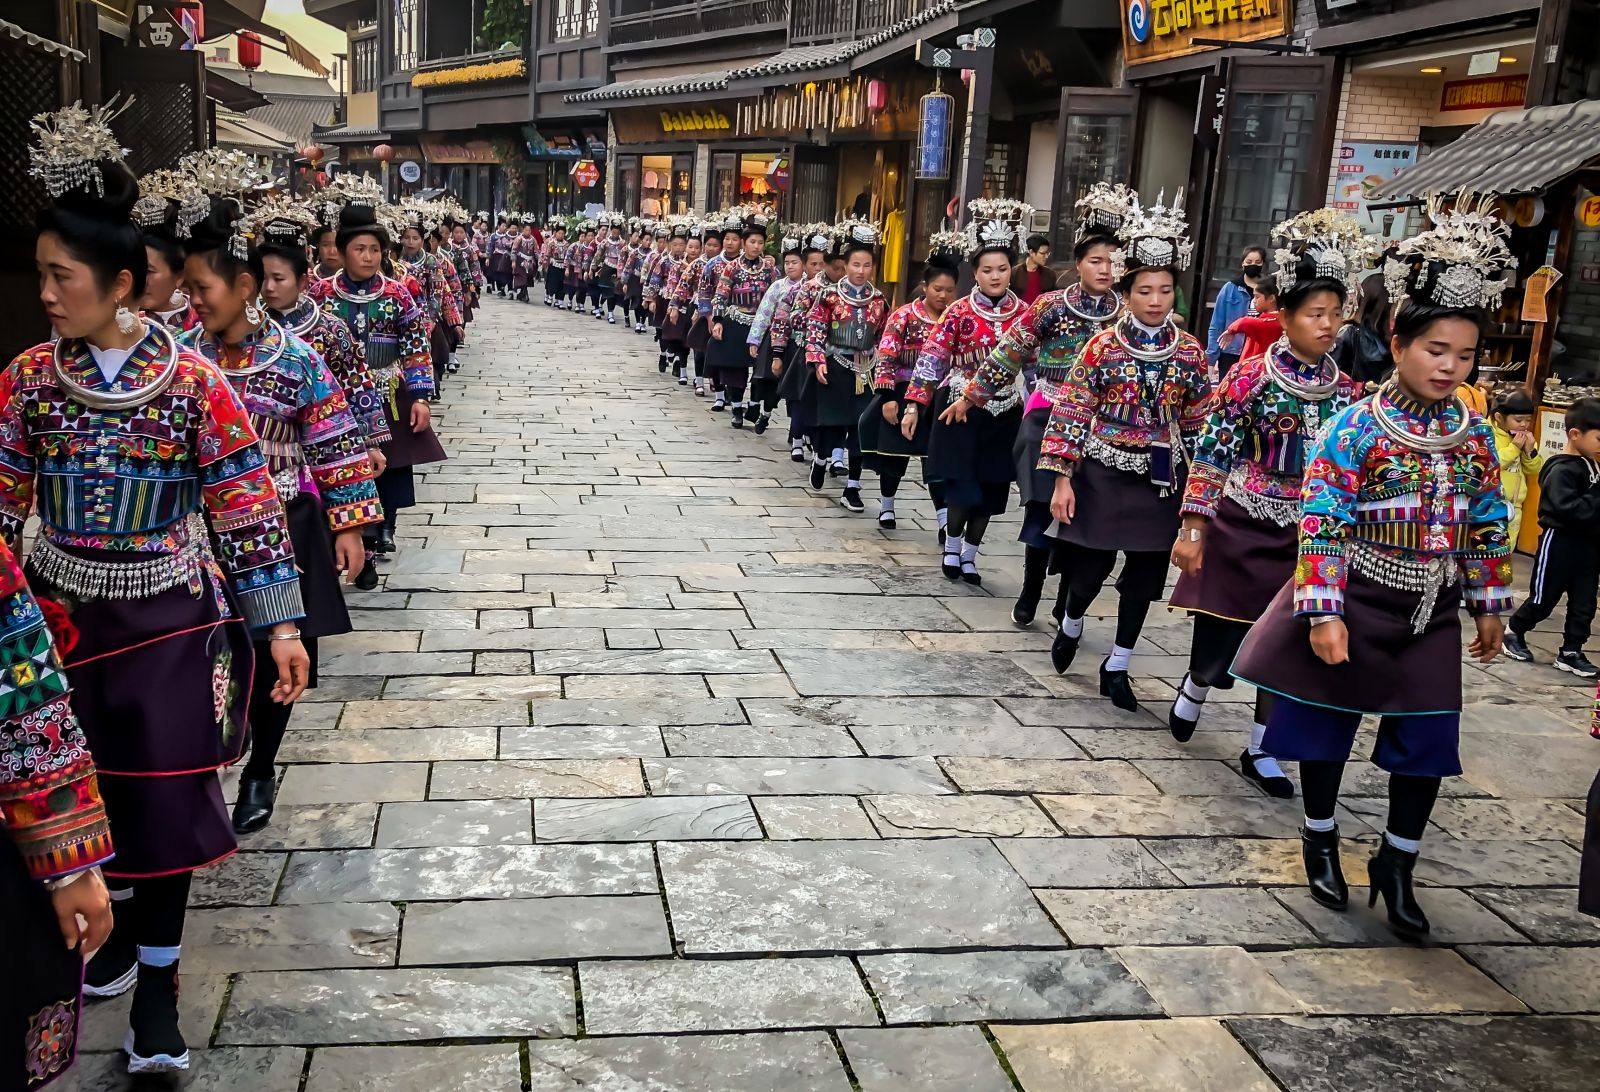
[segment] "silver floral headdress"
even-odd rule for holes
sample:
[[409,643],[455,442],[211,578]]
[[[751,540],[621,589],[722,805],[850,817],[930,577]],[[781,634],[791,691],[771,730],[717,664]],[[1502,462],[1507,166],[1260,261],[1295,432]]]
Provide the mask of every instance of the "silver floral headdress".
[[40,178],[52,200],[73,189],[91,189],[96,196],[105,196],[105,182],[98,165],[102,161],[124,162],[128,152],[117,139],[109,123],[133,102],[132,98],[119,102],[115,96],[105,104],[87,109],[80,102],[53,112],[39,114],[29,121],[35,140],[30,149],[30,175]]
[[239,213],[227,245],[228,253],[242,261],[247,259],[253,233],[245,217],[245,196],[257,197],[272,189],[273,183],[260,169],[253,157],[246,153],[218,148],[211,148],[189,153],[179,160],[176,170],[189,176],[195,183],[193,191],[181,201],[178,216],[179,233],[185,235],[210,213],[212,195],[232,201]]
[[843,253],[847,245],[852,243],[870,246],[877,246],[882,235],[879,226],[866,218],[848,217],[835,226],[835,233],[839,252]]
[[1114,238],[1124,222],[1138,203],[1138,193],[1123,183],[1096,182],[1075,203],[1076,220],[1074,242],[1080,243],[1089,236],[1096,235]]
[[966,231],[966,246],[968,257],[975,258],[984,251],[1002,249],[1015,252],[1020,241],[1024,223],[1035,213],[1033,207],[1023,202],[1002,198],[978,198],[967,203],[970,218]]
[[[147,229],[160,227],[165,224],[174,205],[180,205],[193,197],[198,187],[192,176],[184,172],[162,169],[147,174],[138,181],[140,195],[133,207],[132,218],[139,227]],[[186,227],[181,234],[187,237]]]
[[256,238],[293,245],[297,243],[304,244],[313,230],[318,226],[318,218],[304,203],[286,198],[277,198],[262,204],[249,216],[249,226]]
[[804,249],[820,251],[826,253],[833,247],[835,236],[835,226],[820,222],[814,222],[800,227],[799,232],[802,239]]
[[1384,266],[1384,282],[1392,299],[1404,293],[1421,302],[1452,308],[1497,308],[1507,285],[1502,274],[1515,263],[1508,245],[1509,227],[1492,212],[1495,196],[1462,194],[1447,211],[1445,195],[1429,195],[1428,214],[1434,227],[1400,243]]
[[960,260],[965,257],[969,247],[968,233],[961,231],[938,231],[931,235],[929,241],[929,260],[938,258]]
[[1348,213],[1332,208],[1322,208],[1301,213],[1278,224],[1272,231],[1274,274],[1280,291],[1287,291],[1295,284],[1307,259],[1312,263],[1311,276],[1336,280],[1345,285],[1345,314],[1354,316],[1359,308],[1363,275],[1377,263],[1381,252],[1375,239],[1366,233],[1357,219]]
[[1143,206],[1135,196],[1130,202],[1129,213],[1117,233],[1121,246],[1111,254],[1113,276],[1119,279],[1129,272],[1146,267],[1172,267],[1180,270],[1187,269],[1192,259],[1193,245],[1187,234],[1188,227],[1183,206],[1183,197],[1181,189],[1169,206],[1162,191],[1153,205]]

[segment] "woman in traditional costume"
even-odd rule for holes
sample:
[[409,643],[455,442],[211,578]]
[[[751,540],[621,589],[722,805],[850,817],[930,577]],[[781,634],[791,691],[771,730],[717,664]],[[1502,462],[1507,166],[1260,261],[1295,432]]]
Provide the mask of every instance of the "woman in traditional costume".
[[756,414],[755,435],[763,435],[769,425],[772,411],[777,406],[779,386],[785,367],[784,348],[774,344],[774,322],[779,308],[798,288],[804,277],[803,240],[799,234],[784,236],[780,243],[781,277],[776,277],[768,287],[755,311],[745,342],[754,367],[750,385],[750,406]]
[[1203,345],[1175,324],[1176,273],[1188,265],[1192,249],[1180,200],[1142,208],[1135,199],[1117,235],[1122,247],[1113,253],[1113,270],[1126,307],[1121,318],[1091,338],[1061,384],[1042,441],[1038,469],[1056,474],[1050,509],[1060,528],[1053,533],[1065,544],[1064,561],[1069,587],[1061,625],[1051,649],[1056,672],[1064,674],[1074,659],[1083,633],[1085,616],[1122,554],[1115,641],[1100,669],[1100,692],[1122,710],[1138,709],[1128,673],[1131,656],[1152,603],[1163,597],[1171,550],[1179,528],[1186,452],[1198,436],[1210,391]]
[[1310,894],[1332,910],[1348,905],[1335,816],[1342,775],[1363,716],[1380,717],[1372,761],[1389,774],[1389,810],[1382,842],[1368,862],[1369,904],[1384,898],[1390,927],[1411,940],[1429,932],[1429,921],[1413,894],[1413,868],[1443,777],[1458,775],[1462,672],[1460,607],[1464,604],[1477,630],[1467,652],[1482,663],[1492,661],[1502,648],[1503,614],[1511,608],[1511,547],[1492,426],[1466,408],[1456,391],[1475,361],[1488,311],[1498,306],[1512,258],[1504,240],[1509,231],[1490,214],[1458,206],[1447,213],[1434,201],[1429,211],[1434,227],[1401,243],[1384,267],[1390,298],[1402,299],[1390,338],[1395,372],[1377,393],[1339,412],[1311,453],[1304,477],[1296,570],[1248,634],[1232,670],[1237,677],[1275,695],[1264,743],[1267,752],[1298,762],[1306,815],[1301,844]]
[[[1329,352],[1347,313],[1359,303],[1360,279],[1378,257],[1378,249],[1353,217],[1326,208],[1285,221],[1274,230],[1276,283],[1283,334],[1264,354],[1242,360],[1229,370],[1202,429],[1184,493],[1182,528],[1171,558],[1181,573],[1170,602],[1193,616],[1190,664],[1167,718],[1175,739],[1185,743],[1194,733],[1211,688],[1232,689],[1231,665],[1249,629],[1294,572],[1304,459],[1330,421],[1360,394],[1359,385],[1340,371]],[[1271,696],[1260,690],[1248,744],[1240,757],[1241,771],[1274,797],[1291,798],[1295,788],[1274,757],[1262,748]]]
[[460,282],[455,269],[439,251],[442,238],[440,225],[431,209],[413,206],[403,208],[406,226],[401,236],[401,260],[420,285],[422,293],[417,302],[422,303],[428,318],[430,351],[434,381],[433,400],[437,400],[453,352],[452,345],[464,332],[459,306]]
[[978,199],[969,204],[967,255],[974,272],[975,286],[944,313],[939,326],[925,341],[906,395],[909,404],[902,415],[902,432],[910,438],[921,427],[924,410],[930,413],[926,477],[941,482],[948,514],[941,566],[944,576],[980,586],[982,579],[975,563],[991,517],[1004,513],[1015,474],[1012,451],[1022,416],[1021,392],[1013,384],[983,399],[979,416],[968,414],[979,403],[966,397],[977,373],[1027,310],[1010,286],[1012,264],[1016,261],[1022,226],[1033,213],[1029,205],[1005,199]]
[[[692,221],[675,224],[671,254],[658,268],[657,276],[662,282],[658,290],[656,304],[658,315],[666,315],[661,327],[661,338],[679,385],[687,385],[689,352],[686,339],[691,323],[691,310],[687,305],[679,306],[678,297],[695,275],[702,251],[701,224]],[[696,376],[696,393],[703,396],[703,381]]]
[[[875,470],[880,478],[879,529],[894,530],[896,497],[912,456],[926,457],[932,418],[923,419],[908,437],[902,430],[902,414],[919,357],[955,297],[966,240],[962,232],[938,232],[931,238],[929,255],[923,267],[920,296],[895,310],[886,320],[877,346],[874,379],[875,395],[858,421],[857,430],[864,466]],[[936,507],[943,507],[943,483],[938,483],[939,495],[934,498]]]
[[872,282],[879,236],[878,226],[864,220],[851,220],[843,228],[841,253],[845,263],[843,279],[819,289],[806,318],[806,363],[815,377],[815,454],[810,479],[812,489],[822,489],[829,469],[821,454],[825,451],[844,451],[848,458],[848,475],[839,503],[851,513],[865,511],[860,495],[862,456],[855,430],[873,395],[873,357],[888,314],[888,301]]
[[82,984],[85,955],[103,946],[113,928],[110,898],[99,868],[112,860],[112,841],[92,759],[71,707],[60,658],[77,638],[64,626],[62,640],[54,640],[40,603],[31,594],[21,568],[8,547],[0,541],[0,657],[8,664],[37,664],[34,684],[15,689],[0,721],[0,788],[0,931],[8,943],[8,981],[0,993],[0,1087],[30,1091],[44,1088],[72,1066],[82,1021]]
[[[805,322],[816,293],[828,278],[827,267],[837,245],[835,230],[831,225],[816,222],[801,229],[801,279],[776,302],[770,321],[770,334],[774,352],[780,357],[772,369],[777,378],[776,396],[784,401],[789,422],[789,438],[792,462],[805,462],[807,446],[814,446],[814,408],[808,404],[807,392],[815,387],[815,370],[805,365]],[[759,316],[751,335],[763,328]]]
[[[220,368],[249,414],[284,509],[298,567],[305,616],[298,625],[311,663],[308,687],[316,686],[316,641],[352,630],[340,582],[355,580],[366,564],[361,527],[381,523],[382,515],[365,436],[346,400],[341,382],[312,347],[290,332],[257,301],[263,274],[263,248],[293,249],[297,223],[275,230],[271,210],[266,221],[248,219],[232,197],[213,196],[210,215],[195,226],[187,245],[186,281],[192,286],[203,325],[184,342]],[[256,671],[249,702],[251,754],[243,770],[233,815],[235,833],[250,833],[266,826],[274,806],[277,754],[294,708],[271,697],[277,677],[264,641],[256,641]]]
[[750,375],[751,358],[748,342],[757,310],[776,275],[776,269],[767,262],[764,251],[767,235],[767,219],[757,213],[745,219],[741,232],[741,252],[721,265],[712,303],[711,340],[708,344],[708,362],[717,377],[730,408],[731,427],[743,429],[747,408],[744,398]]
[[[73,107],[34,122],[41,138],[32,162],[54,201],[40,215],[37,249],[41,300],[61,340],[27,350],[0,375],[0,535],[16,544],[36,499],[41,526],[27,568],[43,607],[77,643],[62,658],[75,683],[71,704],[95,757],[118,857],[104,868],[114,895],[115,928],[85,971],[85,992],[103,998],[135,988],[125,1048],[132,1073],[184,1070],[190,1063],[177,1012],[178,966],[191,874],[237,850],[216,771],[238,759],[245,744],[254,637],[263,637],[277,671],[273,700],[291,704],[307,684],[308,659],[296,623],[304,615],[294,554],[265,456],[246,413],[224,376],[204,357],[179,347],[170,331],[137,315],[146,267],[143,243],[130,215],[138,192],[104,112]],[[23,691],[65,686],[48,663]],[[208,153],[211,168],[226,169],[228,153]]]
[[1056,475],[1037,469],[1044,435],[1058,391],[1090,338],[1107,327],[1121,313],[1122,297],[1115,291],[1111,255],[1117,247],[1116,233],[1138,195],[1121,184],[1097,183],[1076,203],[1077,220],[1073,255],[1077,282],[1066,289],[1049,291],[1038,297],[981,366],[966,398],[978,406],[1013,385],[1020,372],[1033,379],[1013,452],[1023,516],[1019,539],[1024,545],[1024,582],[1012,611],[1012,622],[1022,628],[1032,624],[1050,572],[1062,573],[1052,617],[1058,625],[1064,614],[1068,583],[1060,556],[1060,542],[1047,534],[1052,521],[1049,508]]
[[187,234],[188,226],[179,222],[179,197],[187,191],[184,176],[178,172],[162,170],[145,176],[139,183],[141,195],[134,208],[134,219],[141,231],[148,261],[145,292],[140,304],[145,314],[180,336],[199,325],[199,320],[183,287],[184,256],[181,237]]

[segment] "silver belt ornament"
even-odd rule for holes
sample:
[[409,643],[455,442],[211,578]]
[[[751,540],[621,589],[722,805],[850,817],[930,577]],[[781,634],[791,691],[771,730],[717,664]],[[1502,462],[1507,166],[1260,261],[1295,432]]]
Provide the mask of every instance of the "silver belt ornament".
[[42,580],[81,599],[131,600],[149,598],[186,583],[191,594],[198,598],[204,589],[210,553],[205,539],[196,539],[172,554],[159,555],[143,561],[113,562],[86,559],[67,553],[41,535],[29,556],[29,569]]
[[1390,588],[1421,595],[1421,601],[1411,620],[1413,633],[1419,635],[1424,632],[1435,611],[1440,591],[1456,584],[1459,572],[1454,555],[1435,555],[1424,561],[1414,561],[1387,556],[1371,545],[1357,539],[1349,542],[1347,554],[1351,569],[1363,576]]
[[[1015,380],[1005,391],[993,395],[981,408],[994,416],[1002,415],[1021,403],[1023,395]],[[965,397],[967,393],[976,382],[976,375],[969,377],[958,375],[948,383],[954,400],[958,400]]]
[[1223,488],[1223,495],[1233,500],[1254,519],[1270,522],[1285,528],[1297,525],[1301,514],[1301,503],[1299,498],[1286,498],[1270,497],[1250,491],[1245,484],[1246,475],[1245,466],[1236,463],[1230,471]]
[[1097,436],[1091,435],[1084,445],[1084,456],[1092,458],[1111,469],[1140,474],[1148,477],[1151,469],[1151,458],[1148,452],[1134,452],[1111,445]]

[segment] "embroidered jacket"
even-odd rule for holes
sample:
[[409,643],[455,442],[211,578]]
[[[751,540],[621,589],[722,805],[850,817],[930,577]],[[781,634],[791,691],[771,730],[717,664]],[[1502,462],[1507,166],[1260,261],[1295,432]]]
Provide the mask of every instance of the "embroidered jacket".
[[717,318],[732,318],[741,322],[753,322],[755,314],[775,276],[774,269],[759,257],[754,264],[741,257],[731,261],[725,261],[720,267],[712,304],[713,315]]
[[354,338],[345,322],[319,307],[309,295],[302,295],[293,309],[284,314],[273,313],[288,331],[305,342],[322,358],[344,391],[347,403],[361,426],[369,447],[376,447],[392,438],[380,395],[366,363],[364,348]]
[[994,351],[1009,330],[1021,320],[1027,309],[1009,289],[997,307],[980,292],[974,289],[946,309],[937,328],[926,337],[914,369],[914,374],[906,398],[925,406],[931,404],[935,390],[942,386],[966,385]]
[[643,283],[642,298],[645,303],[653,303],[660,297],[664,295],[670,296],[670,292],[664,291],[667,279],[677,262],[666,250],[653,253],[642,268],[641,275]]
[[198,314],[186,296],[182,307],[167,311],[152,311],[143,313],[147,319],[160,322],[176,335],[180,336],[200,326],[200,320]]
[[522,276],[525,281],[530,278],[537,267],[540,244],[534,236],[530,234],[519,236],[515,239],[512,248],[512,269],[514,274]]
[[687,310],[693,298],[705,266],[710,259],[704,253],[683,265],[676,272],[677,278],[668,294],[670,305],[682,311]]
[[858,289],[846,279],[820,289],[806,317],[805,328],[806,363],[814,367],[835,360],[858,374],[858,390],[870,372],[870,356],[874,352],[887,317],[888,301],[871,283],[865,284]]
[[1046,292],[1037,298],[1020,321],[1016,322],[977,371],[976,379],[965,395],[970,402],[980,406],[1012,385],[1020,372],[1032,366],[1040,397],[1053,401],[1061,383],[1091,337],[1107,326],[1121,309],[1121,298],[1114,292],[1098,298],[1086,294],[1078,284],[1065,289]]
[[[1061,384],[1043,438],[1037,468],[1061,474],[1070,472],[1091,439],[1137,455],[1147,454],[1154,443],[1170,441],[1175,426],[1180,438],[1191,445],[1204,420],[1210,391],[1203,346],[1191,335],[1168,326],[1152,338],[1126,317],[1091,338]],[[1140,361],[1128,347],[1151,352],[1171,351],[1165,360]]]
[[485,283],[477,246],[470,240],[459,245],[451,243],[446,245],[447,256],[464,282],[481,288]]
[[461,326],[461,317],[457,301],[460,294],[460,283],[453,266],[438,254],[424,251],[414,256],[405,256],[402,260],[409,268],[422,290],[421,302],[425,304],[432,325],[442,322],[448,327]]
[[777,344],[774,323],[778,309],[782,301],[793,296],[803,281],[803,278],[779,278],[769,285],[756,311],[747,340],[748,345],[759,345],[770,330],[774,335],[774,350],[784,347]]
[[893,391],[900,383],[910,383],[927,339],[939,325],[939,320],[929,314],[922,300],[914,300],[894,310],[886,321],[878,344],[874,380],[874,387],[880,391]]
[[602,265],[607,266],[614,270],[621,270],[624,252],[628,246],[627,240],[618,237],[607,239],[600,251],[600,261]]
[[114,851],[94,765],[68,698],[69,688],[58,655],[71,649],[58,646],[11,550],[0,542],[0,658],[10,688],[0,709],[0,825],[18,848],[32,878],[41,881],[64,877],[111,860]]
[[775,347],[779,337],[783,337],[785,346],[791,341],[797,341],[799,349],[803,352],[806,347],[809,317],[820,293],[833,283],[827,279],[826,272],[822,271],[809,278],[804,278],[789,298],[787,312],[783,308],[782,302],[774,318],[773,334]]
[[[218,365],[245,406],[276,482],[288,474],[300,480],[308,473],[322,499],[330,529],[335,533],[383,520],[383,514],[365,438],[347,404],[338,381],[320,357],[304,342],[271,323],[248,335],[237,349],[249,361],[236,370],[223,365],[223,345],[203,330],[190,336],[190,346]],[[249,372],[258,362],[267,364],[261,371]]]
[[1235,364],[1212,400],[1199,436],[1187,481],[1182,512],[1213,518],[1225,493],[1258,518],[1270,518],[1281,526],[1291,526],[1298,520],[1302,480],[1308,450],[1322,429],[1359,395],[1360,385],[1340,371],[1336,389],[1323,400],[1304,400],[1273,379],[1277,367],[1304,384],[1324,377],[1324,367],[1303,363],[1284,346],[1274,346],[1272,363],[1262,354]]
[[587,263],[592,252],[592,243],[579,241],[568,248],[565,272],[568,279],[575,280],[582,278],[587,267]]
[[699,272],[693,295],[694,304],[700,316],[708,318],[711,314],[713,303],[723,266],[729,261],[720,251],[707,259]]
[[564,268],[568,251],[572,244],[564,240],[559,240],[552,235],[545,242],[539,257],[541,271],[547,271],[553,265],[559,268]]
[[1469,431],[1453,450],[1437,455],[1422,453],[1388,435],[1375,418],[1382,413],[1413,435],[1449,435],[1465,422],[1454,399],[1424,406],[1388,387],[1342,410],[1314,449],[1303,482],[1295,598],[1296,614],[1342,614],[1351,550],[1371,551],[1379,561],[1414,565],[1440,559],[1457,568],[1467,609],[1474,614],[1501,613],[1511,609],[1511,545],[1507,533],[1509,510],[1502,492],[1491,426],[1468,410]]
[[[202,356],[180,347],[168,387],[142,406],[121,410],[92,408],[71,397],[51,361],[56,347],[43,343],[17,357],[0,377],[0,536],[14,546],[36,500],[44,537],[57,546],[149,555],[178,553],[190,544],[191,514],[204,510],[222,562],[233,576],[245,622],[258,629],[304,616],[293,549],[265,456],[246,411],[219,370]],[[107,382],[83,341],[60,342],[62,374],[90,392],[123,393],[147,389],[166,375],[167,344],[149,328],[113,382]]]
[[391,389],[389,370],[397,367],[400,380],[411,393],[423,398],[433,392],[433,373],[425,311],[401,283],[381,276],[359,285],[352,282],[347,274],[343,272],[314,286],[309,294],[329,313],[344,322],[363,349],[367,366],[382,397]]

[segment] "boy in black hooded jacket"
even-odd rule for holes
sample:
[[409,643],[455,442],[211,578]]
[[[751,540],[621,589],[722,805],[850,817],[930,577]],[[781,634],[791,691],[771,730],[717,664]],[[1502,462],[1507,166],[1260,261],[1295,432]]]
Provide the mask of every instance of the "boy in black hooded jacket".
[[1583,654],[1596,610],[1597,587],[1600,583],[1600,399],[1584,398],[1569,408],[1565,416],[1567,442],[1563,453],[1548,458],[1541,472],[1538,516],[1541,530],[1530,596],[1512,616],[1505,637],[1505,653],[1513,659],[1528,662],[1534,658],[1525,641],[1525,634],[1549,616],[1564,594],[1568,601],[1561,648],[1554,666],[1585,679],[1594,679],[1600,672]]

